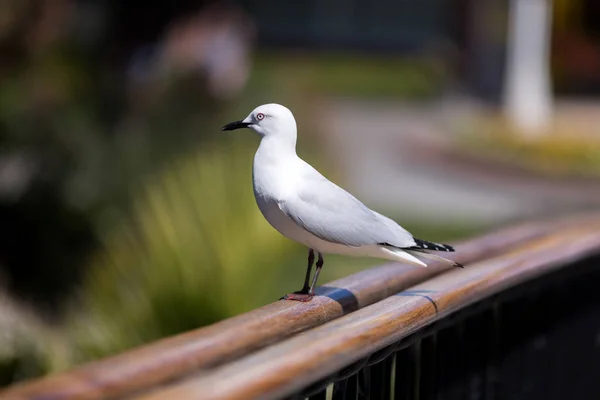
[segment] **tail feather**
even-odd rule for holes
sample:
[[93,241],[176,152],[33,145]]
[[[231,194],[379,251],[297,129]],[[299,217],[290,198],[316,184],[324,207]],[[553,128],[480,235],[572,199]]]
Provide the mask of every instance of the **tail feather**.
[[427,264],[417,258],[413,255],[410,254],[406,251],[397,248],[385,247],[383,246],[379,249],[391,257],[385,257],[392,260],[400,261],[419,266],[423,267],[427,267]]
[[424,258],[426,258],[438,261],[460,268],[464,268],[465,267],[461,264],[455,261],[451,260],[445,258],[434,254],[428,253],[425,251],[421,249],[405,249],[406,252],[412,255]]

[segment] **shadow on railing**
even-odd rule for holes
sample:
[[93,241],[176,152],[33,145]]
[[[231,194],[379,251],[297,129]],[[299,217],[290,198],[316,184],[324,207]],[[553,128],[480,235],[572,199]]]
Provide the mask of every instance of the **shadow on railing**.
[[592,287],[600,279],[600,214],[588,214],[551,221],[527,223],[457,244],[457,261],[468,265],[462,270],[436,265],[423,269],[391,264],[367,270],[321,287],[313,301],[306,303],[280,301],[214,325],[179,335],[62,373],[0,390],[1,399],[100,399],[123,398],[156,399],[250,399],[255,398],[334,399],[523,398],[587,398],[600,396],[600,298]]

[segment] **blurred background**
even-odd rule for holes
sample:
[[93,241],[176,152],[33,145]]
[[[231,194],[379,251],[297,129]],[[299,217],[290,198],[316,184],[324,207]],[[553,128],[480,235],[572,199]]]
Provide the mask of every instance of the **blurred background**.
[[[370,206],[393,217],[419,237],[437,241],[455,241],[515,221],[599,206],[600,194],[600,3],[595,0],[359,0],[280,1],[270,0],[201,1],[0,0],[0,386],[63,369],[169,335],[211,323],[277,300],[282,295],[300,288],[305,272],[306,249],[280,236],[261,216],[252,196],[251,163],[259,138],[250,131],[220,132],[221,125],[245,117],[255,106],[273,101],[291,107],[299,124],[299,154],[331,179],[344,186]],[[320,283],[350,274],[382,261],[328,256]]]

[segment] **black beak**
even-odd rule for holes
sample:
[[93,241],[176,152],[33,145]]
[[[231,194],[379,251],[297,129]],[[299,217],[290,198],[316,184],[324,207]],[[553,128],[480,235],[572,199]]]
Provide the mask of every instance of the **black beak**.
[[221,128],[222,131],[229,131],[243,128],[247,128],[250,124],[242,121],[236,121],[226,125]]

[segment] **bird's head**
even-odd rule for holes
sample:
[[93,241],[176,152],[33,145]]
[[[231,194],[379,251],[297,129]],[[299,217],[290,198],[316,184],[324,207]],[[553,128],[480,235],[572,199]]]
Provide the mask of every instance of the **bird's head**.
[[278,135],[292,135],[295,140],[296,132],[296,121],[291,111],[287,108],[278,104],[272,103],[259,106],[256,108],[244,119],[230,123],[222,127],[222,131],[236,130],[242,128],[249,128],[253,130],[263,137]]

